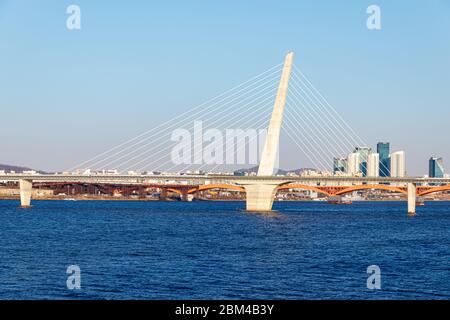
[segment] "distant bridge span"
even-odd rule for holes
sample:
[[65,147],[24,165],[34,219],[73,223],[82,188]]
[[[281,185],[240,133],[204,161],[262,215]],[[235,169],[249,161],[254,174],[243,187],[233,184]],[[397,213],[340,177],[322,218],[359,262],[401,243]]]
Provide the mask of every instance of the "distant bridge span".
[[442,185],[440,186],[421,186],[417,187],[417,194],[418,196],[422,196],[438,192],[450,191],[450,185]]
[[236,191],[245,192],[245,188],[242,187],[234,184],[230,184],[221,183],[217,184],[211,184],[201,185],[196,188],[193,188],[188,191],[190,194],[198,192],[203,191],[214,189],[219,189],[232,190]]
[[[245,188],[237,184],[231,183],[216,183],[200,184],[193,182],[180,184],[163,182],[152,183],[144,181],[140,182],[136,181],[127,181],[121,182],[114,180],[114,182],[108,182],[108,179],[103,182],[88,182],[83,179],[80,181],[67,178],[65,181],[51,182],[43,182],[39,179],[34,181],[40,185],[49,186],[76,184],[104,185],[115,186],[128,186],[164,189],[181,195],[186,194],[194,194],[198,192],[216,189],[231,190],[245,193]],[[310,184],[288,181],[278,186],[277,191],[293,189],[310,190],[328,196],[343,195],[351,192],[363,190],[382,190],[400,193],[407,194],[407,186],[400,186],[381,184],[355,184],[354,182],[349,185],[329,185],[329,184],[321,186],[319,185],[315,186]],[[417,186],[417,196],[422,196],[440,192],[450,191],[450,184],[445,184],[436,186]],[[440,183],[448,183],[445,180]],[[338,181],[331,180],[332,183]],[[182,178],[180,176],[174,179]],[[162,176],[157,178],[162,179]],[[429,181],[427,180],[419,180],[422,181]]]

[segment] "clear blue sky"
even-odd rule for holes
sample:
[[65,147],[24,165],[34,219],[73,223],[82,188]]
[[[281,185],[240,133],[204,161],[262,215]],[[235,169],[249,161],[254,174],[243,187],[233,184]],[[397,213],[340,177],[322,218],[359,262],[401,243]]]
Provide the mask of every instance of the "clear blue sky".
[[[59,170],[69,167],[146,130],[282,61],[286,51],[295,50],[297,64],[360,135],[373,146],[379,141],[389,140],[395,150],[406,150],[408,174],[426,174],[427,160],[432,154],[444,157],[446,168],[450,167],[450,0],[412,1],[233,1],[140,1],[44,0],[40,1],[0,0],[0,106],[1,116],[0,163],[24,165],[46,170]],[[73,32],[66,29],[66,7],[71,4],[80,5],[82,13],[82,30]],[[382,31],[369,31],[366,27],[366,8],[371,4],[380,5],[382,12]],[[293,151],[284,155],[287,167],[302,167]]]

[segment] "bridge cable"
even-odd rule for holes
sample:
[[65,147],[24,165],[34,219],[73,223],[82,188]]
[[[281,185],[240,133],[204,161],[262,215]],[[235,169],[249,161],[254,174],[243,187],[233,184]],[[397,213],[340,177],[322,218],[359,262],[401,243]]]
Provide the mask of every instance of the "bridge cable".
[[152,132],[156,131],[165,126],[172,121],[179,119],[183,119],[186,115],[191,113],[196,110],[201,108],[206,105],[236,90],[258,78],[267,73],[282,66],[282,62],[257,75],[249,79],[214,97],[201,104],[197,105],[197,106],[182,113],[176,117],[169,120],[141,134],[120,144],[101,153],[67,170],[67,171],[71,171],[84,165],[89,163],[89,162],[99,158],[106,154],[119,148],[126,144],[146,135]]
[[[150,149],[148,149],[142,153],[128,160],[121,164],[121,166],[125,165],[127,163],[148,153],[156,148],[161,146],[167,144],[167,141],[163,141],[158,144],[159,145],[154,146]],[[154,141],[150,141],[144,145],[121,157],[107,164],[110,165],[122,159],[127,156],[136,152],[142,149]],[[236,104],[232,104],[227,107],[223,109],[219,112],[214,113],[213,116],[219,118],[219,115],[226,112],[227,111],[236,106]],[[271,86],[266,86],[265,88],[259,91],[255,94],[253,94],[249,97],[253,97],[257,95],[261,98],[260,93],[266,91]],[[164,149],[159,151],[157,154],[163,152],[164,151],[171,147],[169,146]],[[246,105],[239,105],[238,103],[238,110]],[[249,98],[245,98],[240,101],[247,101],[245,100]],[[152,156],[156,155],[156,154],[152,154]],[[135,165],[142,163],[140,162]],[[248,104],[252,102],[247,103]]]

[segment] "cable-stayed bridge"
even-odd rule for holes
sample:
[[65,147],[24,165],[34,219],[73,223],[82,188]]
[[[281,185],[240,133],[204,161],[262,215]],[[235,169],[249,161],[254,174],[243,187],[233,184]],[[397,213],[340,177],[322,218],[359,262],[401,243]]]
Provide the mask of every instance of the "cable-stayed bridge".
[[[330,196],[361,190],[374,189],[388,190],[406,194],[408,199],[408,213],[415,214],[416,196],[450,190],[450,179],[399,177],[366,177],[319,175],[315,176],[275,176],[274,172],[278,166],[280,135],[285,134],[303,157],[306,166],[327,171],[329,160],[338,155],[346,155],[356,146],[367,145],[355,132],[293,63],[294,54],[288,53],[283,64],[275,66],[264,72],[210,100],[174,118],[73,167],[61,174],[42,175],[10,174],[0,175],[0,181],[19,181],[21,206],[30,207],[33,182],[66,183],[105,183],[155,186],[179,192],[184,200],[202,190],[217,188],[227,188],[246,192],[246,207],[248,211],[264,212],[271,210],[276,191],[287,188],[312,190]],[[230,170],[245,165],[258,165],[258,173],[253,176],[237,176],[229,174]],[[185,127],[193,121],[193,133]]]

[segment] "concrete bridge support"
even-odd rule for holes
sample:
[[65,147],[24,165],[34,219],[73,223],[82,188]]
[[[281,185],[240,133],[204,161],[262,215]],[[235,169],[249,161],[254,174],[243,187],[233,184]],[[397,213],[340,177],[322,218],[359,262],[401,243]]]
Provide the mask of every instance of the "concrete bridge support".
[[160,201],[167,201],[167,189],[165,188],[161,188],[160,191],[160,195],[159,197]]
[[246,193],[246,210],[253,212],[267,212],[272,210],[273,201],[278,188],[278,184],[255,183],[253,184],[242,185],[245,189]]
[[266,139],[262,153],[257,175],[260,176],[268,176],[273,175],[274,169],[279,147],[279,139],[283,116],[288,91],[288,87],[294,56],[293,52],[291,52],[286,55],[283,70],[281,76],[279,85],[267,133]]
[[19,180],[20,195],[21,207],[26,208],[32,207],[31,206],[32,186],[32,181],[30,180],[21,180],[23,179]]
[[187,202],[191,202],[193,200],[194,196],[193,194],[189,194],[187,191],[183,191],[181,194],[181,200]]
[[416,213],[416,185],[413,183],[408,183],[407,186],[407,195],[408,211],[408,215],[414,216]]
[[[294,54],[291,52],[286,55],[283,69],[272,114],[267,133],[266,139],[259,166],[257,176],[271,176],[274,172],[279,145],[279,138],[286,100],[288,89],[289,80],[293,63]],[[278,183],[269,183],[260,181],[250,184],[244,184],[246,192],[246,207],[247,211],[256,211],[258,212],[271,211],[275,194],[278,186]]]

